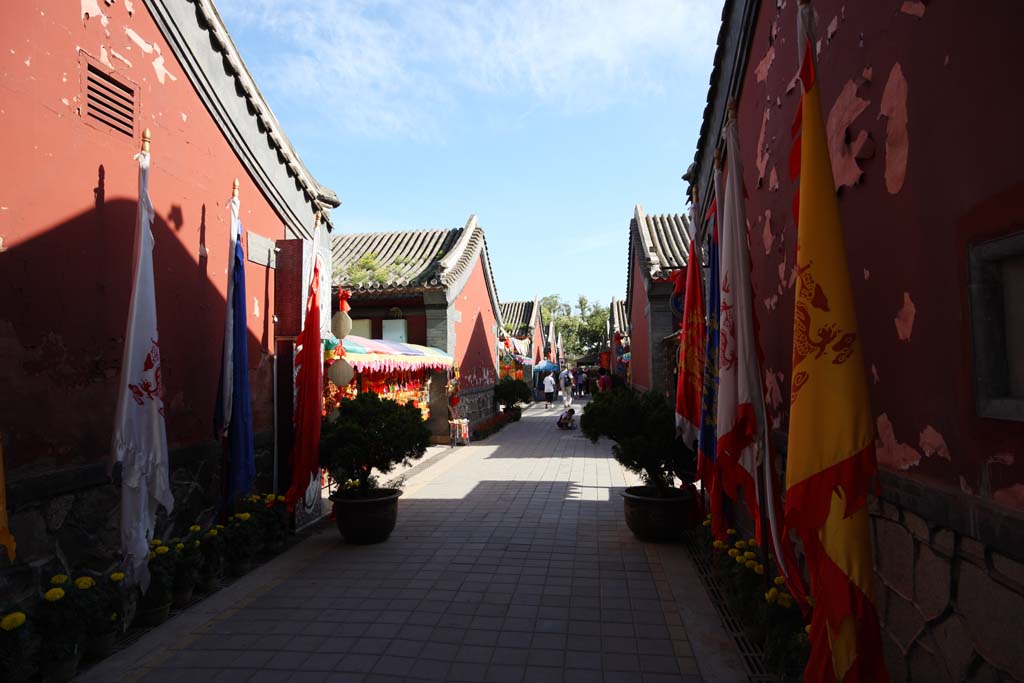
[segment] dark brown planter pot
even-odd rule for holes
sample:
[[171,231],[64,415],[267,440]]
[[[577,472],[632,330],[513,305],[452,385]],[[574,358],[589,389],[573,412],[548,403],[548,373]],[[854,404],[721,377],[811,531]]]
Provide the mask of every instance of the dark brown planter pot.
[[182,587],[176,587],[173,592],[172,604],[175,609],[184,609],[189,605],[192,599],[195,587],[195,583],[191,583]]
[[656,542],[671,542],[680,541],[683,533],[696,525],[698,514],[695,488],[690,486],[679,489],[667,489],[664,496],[658,497],[656,488],[647,486],[631,487],[622,492],[626,522],[631,532],[640,540]]
[[336,522],[340,533],[349,544],[371,544],[381,542],[387,539],[397,523],[398,499],[403,491],[396,489],[379,489],[373,497],[346,497],[338,496],[333,499]]
[[508,414],[510,418],[514,423],[520,420],[522,416],[522,408],[517,406],[513,406],[511,407],[506,407],[504,412]]
[[172,603],[168,603],[160,606],[154,607],[145,606],[140,608],[136,615],[135,624],[141,627],[155,627],[167,620]]
[[91,661],[99,661],[110,656],[113,650],[116,641],[117,633],[113,631],[90,637],[86,640],[85,647],[84,657]]

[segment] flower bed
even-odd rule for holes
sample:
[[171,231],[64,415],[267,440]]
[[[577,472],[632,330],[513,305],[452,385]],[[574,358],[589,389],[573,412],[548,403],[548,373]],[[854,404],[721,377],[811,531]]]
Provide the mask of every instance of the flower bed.
[[477,441],[482,440],[499,431],[513,419],[510,414],[502,412],[491,416],[480,421],[472,428],[471,441]]
[[758,546],[756,539],[741,539],[736,529],[729,528],[724,539],[714,539],[711,533],[711,515],[704,520],[705,538],[711,549],[711,564],[722,587],[730,610],[742,623],[748,639],[763,649],[766,667],[782,681],[800,681],[810,650],[808,638],[810,611],[814,599],[808,598],[809,605],[806,617],[795,599],[786,589],[785,577],[771,575],[775,564],[772,553]]
[[251,495],[237,500],[236,513],[227,518],[226,523],[205,527],[193,523],[181,537],[151,540],[148,561],[151,582],[144,593],[135,585],[128,587],[125,572],[54,574],[30,604],[12,605],[0,610],[0,681],[15,683],[35,680],[37,673],[47,680],[70,680],[82,662],[96,662],[110,654],[117,639],[125,637],[129,629],[151,628],[165,620],[173,607],[182,609],[192,604],[195,590],[205,595],[217,591],[227,568],[237,577],[246,572],[256,557],[267,557],[285,550],[291,530],[283,495]]

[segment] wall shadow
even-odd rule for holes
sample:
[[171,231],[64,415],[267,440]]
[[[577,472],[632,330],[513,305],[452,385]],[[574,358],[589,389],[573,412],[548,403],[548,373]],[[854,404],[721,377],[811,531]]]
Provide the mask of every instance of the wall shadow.
[[[134,198],[107,199],[104,186],[105,170],[99,165],[94,207],[40,231],[37,236],[0,253],[0,376],[0,429],[4,436],[4,456],[9,481],[66,468],[108,460],[131,288],[137,203]],[[187,245],[180,230],[190,219],[199,223],[199,241],[207,242],[205,206],[200,216],[188,216],[175,204],[169,218],[157,214],[153,225],[155,278],[168,438],[171,449],[213,442],[213,414],[221,355],[226,300],[208,276],[207,257],[197,259],[199,244]],[[261,340],[249,332],[249,350],[253,403],[270,402],[270,373],[256,373],[261,354]],[[264,284],[264,298],[269,296],[269,284]]]

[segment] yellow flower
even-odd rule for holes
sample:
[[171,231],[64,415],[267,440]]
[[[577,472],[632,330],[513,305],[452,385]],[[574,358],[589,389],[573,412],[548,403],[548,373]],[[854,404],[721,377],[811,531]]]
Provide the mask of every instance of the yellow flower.
[[200,542],[201,541],[197,540],[195,541],[194,542],[194,547],[198,547],[200,546]]
[[70,578],[66,575],[62,574],[58,574],[51,577],[50,582],[51,585],[58,586],[65,584]]
[[727,535],[736,535],[737,533],[736,529],[732,528],[730,528],[726,530]]
[[216,537],[218,534],[218,530],[216,529],[210,529],[206,534],[206,536],[212,537]]
[[159,555],[165,554],[169,551],[169,547],[165,546],[160,546],[155,549],[155,553]]
[[809,635],[811,631],[811,627],[810,624],[809,624],[804,627],[804,632]]
[[148,559],[151,560],[155,558],[156,554],[155,552],[150,552],[148,555]]
[[785,578],[782,576],[776,576],[773,581],[776,586],[783,586],[785,583]]
[[199,525],[193,525],[189,527],[189,531],[193,533],[198,532],[202,529]]
[[96,584],[93,578],[86,576],[78,578],[74,581],[74,585],[80,590],[87,590],[92,588]]
[[773,587],[765,594],[766,600],[769,602],[774,602],[778,598],[779,594],[778,589]]
[[735,543],[735,547],[741,549],[745,549],[747,545],[745,541],[741,540]]
[[4,616],[2,620],[0,620],[0,629],[7,631],[11,631],[19,628],[26,622],[26,615],[22,612],[13,612]]
[[151,547],[156,547],[162,545],[162,541],[159,539],[153,539],[149,542]]
[[705,520],[701,523],[704,527],[708,527],[711,525],[711,521],[709,520]]
[[268,503],[272,503],[276,500],[276,496],[273,494],[268,494],[264,500],[264,502]]
[[791,598],[787,598],[785,594],[780,594],[778,597],[778,604],[782,607],[787,609],[792,606]]
[[750,569],[754,569],[757,565],[757,563],[753,560],[747,560],[745,563],[746,568]]
[[758,563],[754,569],[755,573],[759,575],[764,575],[764,571],[765,571],[764,567],[762,564]]
[[180,543],[176,544],[175,549],[177,551],[182,551],[185,547],[184,543]]
[[60,588],[50,588],[44,595],[45,600],[49,602],[55,602],[60,600],[65,597],[65,591]]
[[755,546],[757,545],[756,540],[755,538],[751,538],[747,540],[749,546]]
[[740,555],[735,557],[737,564],[742,564],[746,562],[745,558]]
[[218,524],[217,526],[216,524],[216,529],[220,529],[221,530],[225,528],[224,525]]
[[728,551],[729,558],[730,557],[735,558],[739,555],[739,551],[737,549],[733,548]]
[[755,552],[751,551],[748,551],[744,553],[744,557],[748,560],[752,560],[756,558],[757,556]]
[[284,495],[278,495],[277,497],[277,501],[280,502],[285,502],[286,499]]
[[110,580],[116,583],[121,581],[125,578],[125,574],[122,572],[115,572],[110,575]]
[[247,513],[241,513],[237,515],[237,518],[241,520],[242,521],[247,521],[251,518],[251,514],[246,512]]
[[725,543],[723,541],[719,540],[715,540],[713,543],[713,547],[716,549],[721,549],[725,547]]

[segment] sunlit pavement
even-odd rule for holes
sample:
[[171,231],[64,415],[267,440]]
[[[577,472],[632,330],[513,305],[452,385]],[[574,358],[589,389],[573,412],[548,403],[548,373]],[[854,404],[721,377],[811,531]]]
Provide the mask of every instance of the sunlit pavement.
[[88,681],[375,681],[712,681],[745,680],[681,547],[641,544],[625,528],[619,491],[639,481],[613,460],[608,442],[592,444],[577,431],[560,431],[553,425],[561,407],[544,410],[542,404],[526,411],[521,421],[479,443],[452,449],[425,469],[409,471],[395,532],[385,544],[359,547],[345,545],[333,527],[324,528],[296,548],[177,617],[79,678]]

